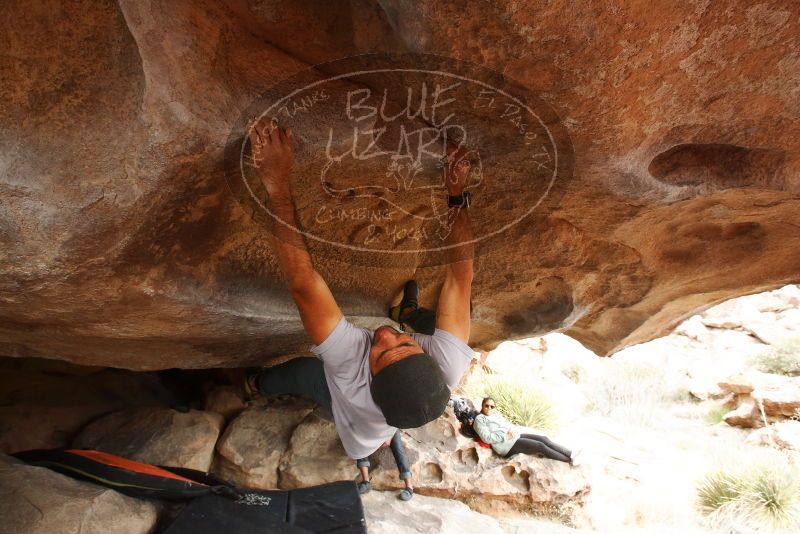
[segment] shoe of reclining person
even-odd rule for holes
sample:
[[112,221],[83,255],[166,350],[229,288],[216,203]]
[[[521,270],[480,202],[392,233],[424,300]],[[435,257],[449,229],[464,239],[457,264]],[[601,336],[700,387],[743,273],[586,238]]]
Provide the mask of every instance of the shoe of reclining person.
[[371,491],[371,483],[368,481],[364,481],[357,483],[357,485],[358,493],[363,495]]
[[399,499],[403,501],[409,501],[413,496],[413,488],[412,488],[407,487],[400,491],[400,492],[398,496]]
[[403,323],[402,319],[403,319],[406,310],[412,311],[417,309],[420,290],[416,281],[412,279],[407,282],[404,287],[403,297],[399,305],[390,308],[389,317],[396,322],[402,325]]

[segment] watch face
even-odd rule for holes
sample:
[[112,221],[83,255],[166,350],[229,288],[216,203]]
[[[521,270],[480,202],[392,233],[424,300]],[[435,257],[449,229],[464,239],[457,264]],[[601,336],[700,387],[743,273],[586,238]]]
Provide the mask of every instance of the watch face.
[[[564,184],[571,174],[572,148],[565,130],[551,108],[525,88],[487,68],[448,58],[409,53],[361,55],[330,62],[296,74],[273,87],[243,113],[240,128],[232,133],[226,154],[226,176],[232,190],[252,218],[271,229],[273,223],[288,224],[272,212],[245,134],[247,126],[260,117],[273,117],[281,128],[292,127],[295,142],[292,190],[298,229],[313,256],[369,265],[432,265],[445,262],[453,223],[443,170],[452,147],[463,148],[458,154],[467,169],[465,193],[476,192],[482,202],[470,214],[475,253],[479,255],[517,239],[530,226],[526,219],[545,214],[556,206]],[[470,206],[467,194],[456,205]]]

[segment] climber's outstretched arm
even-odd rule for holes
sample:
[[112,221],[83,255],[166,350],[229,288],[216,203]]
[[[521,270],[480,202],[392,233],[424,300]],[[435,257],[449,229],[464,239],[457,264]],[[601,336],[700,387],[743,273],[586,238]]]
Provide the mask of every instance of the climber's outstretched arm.
[[294,156],[294,143],[291,129],[284,130],[267,119],[261,119],[248,131],[259,178],[267,189],[269,207],[277,220],[273,219],[272,243],[282,272],[299,311],[305,329],[315,344],[321,344],[329,335],[343,316],[326,282],[315,269],[302,237],[297,228],[289,178]]
[[[444,283],[439,298],[437,310],[437,328],[447,331],[468,344],[470,333],[470,310],[471,288],[473,277],[473,259],[474,253],[473,236],[467,208],[450,208],[454,220],[451,232],[448,236],[446,253],[448,264]],[[444,172],[444,176],[448,194],[452,196],[459,195],[463,192],[470,168],[466,150],[462,148],[450,150]]]

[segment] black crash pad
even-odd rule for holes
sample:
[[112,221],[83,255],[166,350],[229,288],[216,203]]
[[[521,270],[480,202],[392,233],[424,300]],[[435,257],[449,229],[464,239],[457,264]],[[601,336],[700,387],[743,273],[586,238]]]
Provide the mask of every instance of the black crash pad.
[[164,534],[255,534],[300,534],[319,533],[342,534],[363,534],[367,533],[362,504],[355,483],[348,481],[341,481],[308,488],[286,491],[246,491],[244,499],[235,501],[216,495],[209,495],[197,498],[185,507],[171,525],[165,530]]

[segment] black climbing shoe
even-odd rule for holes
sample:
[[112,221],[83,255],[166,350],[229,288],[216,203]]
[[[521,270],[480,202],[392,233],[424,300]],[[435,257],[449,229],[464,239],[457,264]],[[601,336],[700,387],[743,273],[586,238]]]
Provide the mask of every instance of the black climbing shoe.
[[403,501],[407,501],[411,499],[413,496],[413,488],[405,488],[399,492],[398,498]]
[[404,287],[403,297],[399,305],[390,308],[389,317],[396,322],[402,325],[403,321],[402,320],[405,310],[413,311],[418,308],[419,288],[417,282],[412,279],[407,282]]

